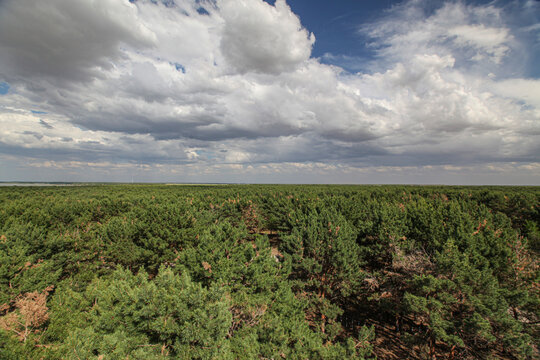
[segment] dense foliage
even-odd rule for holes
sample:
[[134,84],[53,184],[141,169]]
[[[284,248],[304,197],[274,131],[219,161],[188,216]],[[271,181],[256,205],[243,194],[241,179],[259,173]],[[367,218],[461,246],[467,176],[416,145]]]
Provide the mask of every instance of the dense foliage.
[[2,187],[0,191],[0,358],[5,359],[366,359],[376,358],[459,359],[487,358],[529,359],[538,357],[540,293],[538,255],[540,248],[540,188],[492,187],[348,186],[251,186],[96,185],[64,187]]

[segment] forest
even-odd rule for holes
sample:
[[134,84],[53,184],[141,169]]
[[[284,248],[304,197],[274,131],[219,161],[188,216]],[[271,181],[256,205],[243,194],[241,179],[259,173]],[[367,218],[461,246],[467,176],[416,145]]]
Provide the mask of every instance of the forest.
[[90,185],[54,187],[0,187],[0,359],[420,359],[538,359],[540,339],[540,238],[539,187],[381,186],[289,185],[216,185],[212,186],[127,184]]

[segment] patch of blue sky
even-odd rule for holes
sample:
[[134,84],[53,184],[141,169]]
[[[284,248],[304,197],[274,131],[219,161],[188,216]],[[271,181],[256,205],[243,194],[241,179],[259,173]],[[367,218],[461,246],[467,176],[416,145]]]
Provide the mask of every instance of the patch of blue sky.
[[[361,25],[380,17],[390,7],[403,1],[400,0],[375,0],[353,1],[317,1],[315,7],[313,0],[288,0],[287,3],[293,12],[299,15],[302,25],[310,32],[314,33],[316,39],[312,51],[312,57],[319,58],[322,63],[339,66],[352,73],[368,70],[370,62],[374,60],[376,54],[373,49],[367,46],[369,39],[364,38],[359,31]],[[276,0],[264,0],[273,5]]]
[[[151,3],[156,4],[161,3],[167,7],[173,7],[176,5],[174,0],[150,0]],[[139,0],[129,0],[130,3],[135,3]]]
[[10,86],[7,82],[0,82],[0,95],[5,95],[9,92]]
[[[363,72],[370,73],[373,69],[373,63],[377,61],[377,48],[369,45],[373,41],[361,32],[362,25],[368,24],[381,18],[388,14],[388,10],[405,2],[404,0],[368,0],[356,1],[348,0],[326,1],[302,0],[286,0],[293,12],[298,15],[303,26],[310,32],[314,33],[316,39],[312,51],[312,57],[320,59],[321,63],[338,66],[351,73]],[[426,17],[432,14],[444,4],[446,0],[430,0],[421,2]],[[493,0],[466,0],[465,4],[486,5],[493,3]],[[512,0],[496,0],[497,5],[513,4]],[[533,77],[537,77],[539,66],[530,72]],[[271,5],[275,5],[275,0],[263,0]]]
[[43,111],[37,110],[29,110],[34,114],[46,114],[48,113]]
[[182,73],[186,73],[186,69],[185,68],[182,64],[178,63],[174,63],[174,65],[177,71],[181,71]]
[[209,160],[211,160],[217,158],[216,154],[212,151],[202,150],[195,150],[195,152],[196,154]]
[[197,12],[201,15],[210,15],[210,13],[203,7],[199,7],[198,9],[197,7]]
[[89,131],[89,129],[81,125],[77,124],[74,123],[73,125],[74,127],[79,129],[83,131]]

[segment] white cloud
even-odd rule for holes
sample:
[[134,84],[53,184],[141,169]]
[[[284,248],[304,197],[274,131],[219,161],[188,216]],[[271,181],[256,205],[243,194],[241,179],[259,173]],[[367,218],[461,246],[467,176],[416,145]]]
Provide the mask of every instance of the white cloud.
[[257,72],[278,74],[284,71],[291,71],[310,57],[312,45],[316,38],[302,27],[298,18],[291,10],[284,0],[277,0],[274,7],[262,1],[242,0],[223,0],[218,3],[225,22],[221,44],[221,50],[230,65],[242,73],[253,71]]
[[[536,145],[540,119],[535,101],[537,92],[532,89],[537,81],[516,78],[494,82],[491,78],[507,77],[513,64],[507,62],[517,41],[503,20],[504,14],[501,9],[492,5],[486,6],[465,5],[460,2],[447,2],[427,17],[423,9],[424,1],[410,1],[394,7],[386,17],[362,29],[376,40],[372,45],[376,50],[385,70],[351,79],[364,95],[388,111],[383,122],[388,133],[382,141],[387,149],[391,149],[404,157],[410,154],[417,159],[453,162],[487,161],[491,158],[503,161],[513,158],[535,159]],[[523,103],[530,105],[524,108]]]
[[[111,157],[127,164],[151,164],[162,173],[178,174],[189,168],[194,177],[209,168],[212,174],[230,176],[230,166],[257,179],[251,169],[289,174],[316,168],[319,175],[337,169],[343,173],[402,173],[430,165],[452,172],[485,163],[518,164],[537,163],[540,146],[540,103],[537,79],[524,79],[519,73],[509,76],[520,35],[504,21],[505,12],[494,5],[476,6],[450,1],[431,13],[424,12],[425,1],[409,1],[391,9],[383,18],[363,27],[364,34],[370,37],[379,62],[370,73],[349,74],[336,66],[325,65],[310,57],[314,38],[283,0],[277,0],[275,7],[258,0],[235,0],[207,1],[176,0],[174,6],[143,0],[137,2],[101,0],[79,3],[63,0],[46,2],[9,0],[0,3],[0,51],[0,70],[0,74],[11,83],[10,93],[0,96],[0,153],[33,157],[40,161],[109,164]],[[41,110],[48,114],[31,114],[29,110]],[[13,30],[27,29],[26,36]],[[204,5],[206,12],[196,10]]]
[[477,54],[471,60],[481,60],[484,58],[484,54],[487,54],[495,63],[500,64],[505,54],[509,51],[509,47],[504,45],[511,40],[508,33],[509,32],[507,28],[488,28],[483,25],[460,25],[448,30],[449,35],[455,37],[454,42],[458,45],[464,47],[470,46],[478,50]]
[[73,1],[55,0],[44,2],[32,0],[5,0],[0,5],[0,72],[11,81],[24,80],[29,77],[45,77],[56,80],[64,80],[68,79],[87,80],[100,75],[100,70],[112,68],[112,60],[122,55],[118,47],[123,44],[138,47],[153,46],[155,39],[154,34],[140,22],[135,6],[126,1],[106,0]]
[[484,6],[467,5],[463,2],[447,1],[431,14],[427,15],[425,9],[429,5],[429,1],[423,0],[407,1],[393,7],[385,18],[363,26],[361,31],[368,34],[376,41],[371,45],[379,48],[379,53],[387,59],[391,61],[416,54],[427,54],[454,55],[459,65],[466,65],[470,61],[480,64],[488,70],[500,65],[506,56],[510,55],[513,46],[517,46],[514,37],[510,34],[510,30],[504,22],[504,10],[491,4]]
[[522,101],[530,106],[534,107],[536,115],[540,110],[540,80],[534,79],[524,79],[518,78],[516,79],[509,79],[493,83],[492,90],[496,94]]

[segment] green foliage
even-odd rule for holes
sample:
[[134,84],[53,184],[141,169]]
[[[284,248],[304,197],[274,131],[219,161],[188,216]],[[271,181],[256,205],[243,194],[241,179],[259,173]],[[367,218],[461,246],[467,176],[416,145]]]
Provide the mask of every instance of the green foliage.
[[76,353],[79,357],[88,358],[102,354],[109,355],[113,358],[124,358],[128,355],[137,358],[167,354],[187,359],[195,359],[230,358],[230,346],[226,337],[231,321],[231,315],[228,310],[229,301],[225,293],[216,286],[207,289],[198,284],[192,282],[188,275],[177,275],[162,266],[154,280],[148,280],[148,274],[141,270],[136,276],[127,270],[119,268],[106,280],[97,279],[90,284],[84,295],[86,301],[94,299],[90,312],[79,314],[86,319],[67,336],[65,348],[65,355]]
[[[529,359],[540,356],[533,345],[540,342],[537,323],[540,318],[539,207],[540,190],[534,187],[309,186],[227,186],[95,185],[71,187],[1,187],[0,195],[0,358],[5,359],[265,359],[364,359],[394,357],[482,358],[501,357]],[[41,294],[42,321],[20,336],[15,332],[23,328],[20,299],[32,299],[32,294]]]

